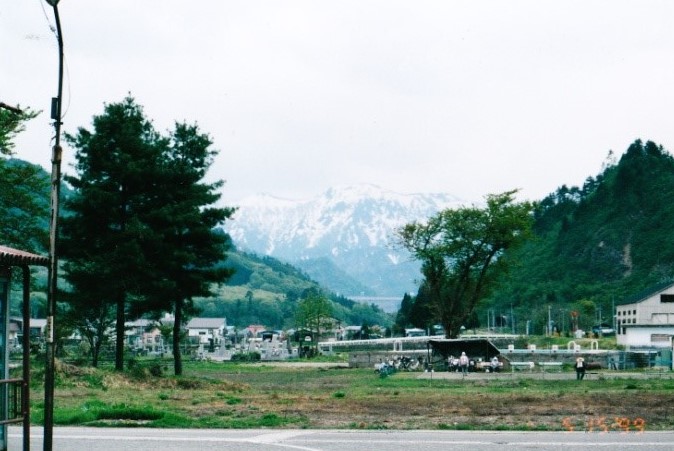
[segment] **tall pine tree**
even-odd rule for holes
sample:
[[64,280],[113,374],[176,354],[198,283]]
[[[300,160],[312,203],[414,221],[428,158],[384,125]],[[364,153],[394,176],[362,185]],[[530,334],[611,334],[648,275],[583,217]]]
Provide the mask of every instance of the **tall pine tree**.
[[226,252],[229,248],[229,238],[223,231],[217,231],[216,227],[223,224],[235,210],[231,208],[219,208],[214,206],[221,196],[217,191],[222,185],[222,181],[206,184],[203,180],[215,154],[211,149],[212,143],[208,135],[201,133],[196,125],[177,124],[167,144],[155,181],[159,189],[151,192],[156,195],[151,201],[153,206],[143,217],[145,223],[151,228],[153,240],[147,242],[144,251],[153,264],[148,275],[149,285],[148,295],[161,310],[167,310],[167,303],[174,316],[173,345],[174,367],[176,376],[182,374],[182,359],[179,344],[182,326],[186,323],[187,317],[195,313],[193,298],[210,296],[212,284],[227,280],[231,275],[231,271],[223,266]]
[[148,204],[151,174],[161,159],[161,139],[145,116],[141,107],[131,98],[126,98],[123,102],[106,105],[103,114],[93,118],[93,132],[80,127],[76,136],[66,135],[66,139],[76,150],[76,176],[66,176],[65,180],[74,187],[74,195],[66,199],[65,206],[71,213],[63,218],[61,229],[65,276],[73,288],[73,311],[85,313],[90,309],[82,308],[92,304],[108,304],[114,306],[116,339],[115,368],[123,371],[126,310],[128,303],[139,298],[135,294],[139,292],[145,270],[149,265],[142,250],[142,241],[148,238],[140,216],[150,208]]
[[[78,177],[66,177],[75,189],[75,195],[66,202],[73,214],[63,219],[64,255],[66,261],[66,276],[73,288],[75,303],[107,304],[114,305],[116,337],[115,368],[122,371],[124,352],[124,324],[127,319],[136,318],[148,312],[171,311],[176,315],[176,329],[182,325],[184,313],[190,313],[191,297],[208,295],[210,283],[227,280],[229,273],[216,264],[224,260],[228,239],[225,234],[214,229],[232,215],[232,209],[212,207],[219,198],[217,191],[223,182],[208,184],[201,182],[216,153],[210,149],[211,141],[194,126],[178,125],[170,137],[160,137],[133,98],[126,98],[122,103],[106,105],[103,115],[94,118],[94,133],[80,127],[76,136],[66,136],[76,151]],[[174,333],[174,354],[176,358],[176,373],[180,374],[182,368],[178,341],[181,333]]]

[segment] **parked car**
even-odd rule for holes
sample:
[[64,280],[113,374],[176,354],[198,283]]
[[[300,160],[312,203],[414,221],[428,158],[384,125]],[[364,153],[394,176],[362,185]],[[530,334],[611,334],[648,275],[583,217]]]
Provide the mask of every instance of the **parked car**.
[[608,336],[615,335],[615,330],[610,325],[606,324],[599,324],[601,325],[597,325],[593,326],[592,331],[595,335]]

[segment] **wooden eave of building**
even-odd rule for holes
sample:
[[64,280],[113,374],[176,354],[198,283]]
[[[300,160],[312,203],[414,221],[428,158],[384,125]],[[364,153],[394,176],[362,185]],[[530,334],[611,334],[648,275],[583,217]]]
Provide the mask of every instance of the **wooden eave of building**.
[[48,257],[46,257],[0,245],[0,266],[22,266],[26,265],[31,266],[48,266],[49,261]]

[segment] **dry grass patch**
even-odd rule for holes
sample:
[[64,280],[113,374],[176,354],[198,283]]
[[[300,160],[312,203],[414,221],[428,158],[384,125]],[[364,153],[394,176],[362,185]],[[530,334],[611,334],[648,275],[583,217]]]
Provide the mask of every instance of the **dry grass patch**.
[[[633,381],[606,380],[568,381],[525,380],[506,376],[480,380],[420,379],[416,373],[399,373],[382,380],[371,371],[339,368],[291,367],[274,367],[262,364],[204,363],[188,363],[185,377],[147,375],[143,372],[131,374],[60,365],[56,393],[56,408],[65,411],[68,424],[87,424],[85,412],[94,406],[101,411],[126,412],[128,416],[138,411],[162,414],[158,420],[141,418],[153,427],[276,427],[426,429],[473,429],[564,430],[564,420],[581,428],[598,418],[642,418],[650,430],[674,429],[674,380]],[[35,386],[33,395],[34,409],[39,412],[43,388]]]

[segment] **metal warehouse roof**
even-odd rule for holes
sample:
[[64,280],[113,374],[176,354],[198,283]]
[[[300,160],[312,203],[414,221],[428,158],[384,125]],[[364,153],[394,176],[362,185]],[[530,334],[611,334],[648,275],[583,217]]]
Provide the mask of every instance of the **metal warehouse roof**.
[[187,324],[186,328],[191,329],[216,329],[225,326],[226,322],[226,318],[192,318]]

